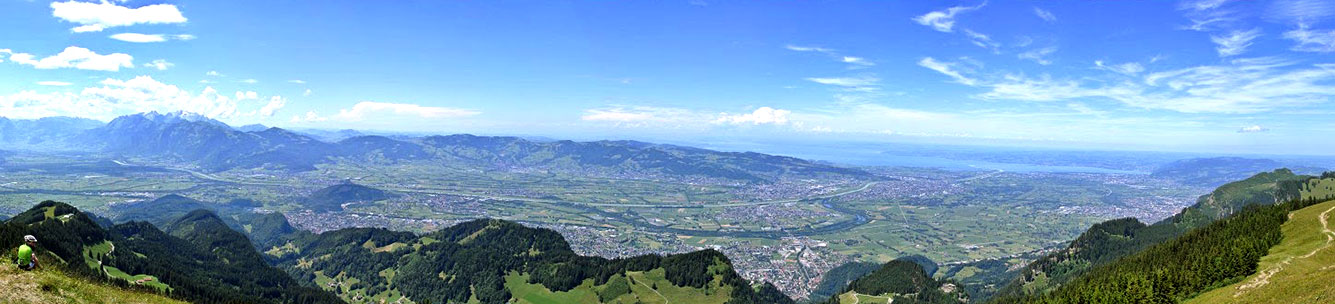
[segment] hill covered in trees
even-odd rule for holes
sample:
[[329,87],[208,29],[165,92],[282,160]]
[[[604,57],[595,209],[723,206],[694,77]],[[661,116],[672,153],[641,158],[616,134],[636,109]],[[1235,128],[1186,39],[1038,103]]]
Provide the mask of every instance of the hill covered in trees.
[[1074,240],[1065,248],[1032,262],[1022,270],[1018,276],[1001,288],[993,298],[1005,303],[1021,297],[1044,294],[1090,271],[1096,267],[1144,250],[1152,246],[1166,242],[1252,205],[1270,205],[1299,198],[1300,193],[1296,185],[1310,177],[1297,175],[1286,169],[1281,169],[1254,175],[1247,179],[1226,184],[1199,198],[1197,203],[1184,209],[1176,215],[1151,225],[1146,225],[1133,218],[1114,219],[1094,225]]
[[322,303],[341,302],[338,298],[321,290],[302,286],[282,271],[266,264],[242,235],[227,228],[211,213],[204,211],[189,214],[173,223],[173,236],[143,221],[125,222],[105,229],[86,214],[65,203],[45,201],[0,225],[0,248],[11,250],[19,245],[23,235],[30,234],[39,237],[38,254],[45,268],[87,280],[100,282],[129,290],[161,294],[174,298],[194,302],[225,303]]
[[1286,170],[1276,170],[1222,186],[1176,216],[1148,226],[1133,220],[1121,219],[1097,224],[1070,245],[1067,250],[1050,255],[1029,265],[1019,278],[990,301],[997,303],[1172,303],[1186,300],[1203,292],[1236,282],[1256,272],[1258,263],[1282,238],[1281,227],[1289,218],[1289,213],[1329,199],[1325,192],[1330,184],[1310,176],[1297,176]]
[[712,250],[665,256],[650,255],[619,259],[580,256],[574,253],[561,235],[551,230],[525,227],[516,223],[500,220],[481,219],[462,223],[424,235],[369,228],[344,229],[294,238],[291,242],[266,253],[281,267],[305,282],[314,282],[348,300],[383,299],[391,301],[403,296],[417,303],[437,303],[478,301],[482,303],[598,303],[675,302],[688,303],[790,303],[794,302],[769,284],[754,285],[737,275],[726,256]]
[[826,304],[837,304],[858,303],[871,301],[876,302],[909,303],[966,303],[970,299],[958,283],[938,281],[932,278],[930,273],[925,269],[921,260],[911,258],[907,259],[901,258],[885,263],[871,273],[851,281],[838,295],[827,300]]
[[356,202],[370,202],[388,199],[397,196],[385,191],[361,185],[350,183],[344,183],[322,188],[312,193],[304,202],[303,206],[314,211],[342,211],[344,208],[344,204]]

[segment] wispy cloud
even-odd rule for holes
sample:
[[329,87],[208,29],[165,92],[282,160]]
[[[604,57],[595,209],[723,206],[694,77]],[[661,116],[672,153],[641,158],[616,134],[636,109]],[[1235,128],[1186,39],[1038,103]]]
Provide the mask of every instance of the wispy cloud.
[[820,53],[835,59],[841,62],[851,64],[851,68],[873,66],[876,64],[862,57],[842,55],[835,49],[813,46],[805,46],[791,45],[785,45],[785,49],[800,52],[813,52]]
[[1229,113],[1240,114],[1266,112],[1278,109],[1325,102],[1335,93],[1335,65],[1321,64],[1306,67],[1292,66],[1293,62],[1272,58],[1248,58],[1234,60],[1222,65],[1201,66],[1157,72],[1143,76],[1140,82],[1111,82],[1055,79],[1048,76],[1036,78],[1013,75],[977,82],[977,86],[989,88],[988,92],[976,96],[980,98],[1031,101],[1051,101],[1076,100],[1089,98],[1113,100],[1134,108],[1167,110],[1185,113]]
[[1246,49],[1252,45],[1252,41],[1261,35],[1261,28],[1255,28],[1247,31],[1237,30],[1233,31],[1226,35],[1211,35],[1211,41],[1218,45],[1216,49],[1220,57],[1228,57],[1242,54]]
[[299,80],[296,79],[292,80],[288,80],[289,83],[300,84],[306,84],[306,81],[302,80]]
[[950,77],[959,83],[972,86],[976,84],[978,81],[965,76],[954,68],[955,64],[939,61],[931,57],[923,57],[918,63],[918,65],[935,71]]
[[1048,65],[1052,64],[1051,60],[1047,59],[1046,57],[1056,52],[1058,48],[1050,46],[1038,49],[1035,49],[1023,52],[1017,55],[1018,58],[1023,59],[1030,60],[1035,62],[1041,65]]
[[131,33],[119,33],[109,36],[110,38],[126,42],[141,43],[163,42],[169,40],[191,40],[195,38],[195,36],[186,34],[178,35],[151,34]]
[[253,84],[258,83],[258,80],[254,79],[242,79],[244,80],[240,80],[240,82],[249,84]]
[[72,29],[73,32],[97,32],[112,27],[129,26],[137,24],[162,24],[183,23],[187,20],[174,4],[155,4],[132,8],[121,6],[111,2],[92,3],[88,2],[66,1],[68,2],[54,2],[50,4],[53,16],[63,20],[82,25]]
[[789,50],[803,52],[817,52],[829,54],[833,54],[835,50],[827,48],[812,46],[806,46],[786,45],[785,48]]
[[965,12],[976,10],[986,6],[986,1],[976,6],[960,6],[952,7],[939,11],[933,11],[911,19],[918,23],[932,28],[941,32],[952,32],[955,22],[956,15]]
[[962,32],[969,38],[971,43],[977,46],[993,51],[994,53],[999,51],[1000,44],[993,41],[989,36],[973,31],[969,29],[963,29]]
[[859,77],[832,77],[824,78],[818,77],[806,78],[806,80],[822,84],[846,87],[863,87],[876,85],[879,81],[879,79],[871,76],[861,76]]
[[1107,64],[1100,60],[1096,60],[1095,63],[1096,68],[1114,72],[1121,74],[1134,76],[1144,71],[1144,67],[1140,63],[1131,62],[1119,64]]
[[344,109],[333,115],[326,117],[317,115],[313,112],[308,112],[305,121],[325,121],[358,122],[370,120],[382,121],[399,117],[406,117],[426,119],[455,118],[474,116],[481,114],[479,111],[455,108],[424,106],[416,104],[400,103],[390,103],[367,101],[362,101],[350,108]]
[[86,70],[109,71],[119,71],[121,67],[128,68],[134,67],[132,56],[122,53],[115,53],[102,55],[85,48],[70,46],[58,54],[39,59],[33,54],[12,52],[9,58],[13,62],[34,67],[38,69],[48,69],[71,68]]
[[1335,30],[1314,30],[1310,29],[1305,26],[1301,26],[1297,29],[1283,33],[1284,38],[1292,40],[1298,43],[1291,48],[1293,51],[1311,52],[1320,52],[1324,53],[1335,52]]
[[1049,11],[1042,9],[1043,8],[1034,7],[1033,10],[1036,16],[1045,21],[1050,22],[1055,22],[1057,19],[1057,17]]

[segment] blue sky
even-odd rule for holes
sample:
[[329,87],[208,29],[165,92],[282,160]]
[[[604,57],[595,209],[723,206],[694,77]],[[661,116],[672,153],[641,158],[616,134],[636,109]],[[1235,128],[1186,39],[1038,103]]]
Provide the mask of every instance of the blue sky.
[[570,138],[625,138],[655,140],[826,140],[980,142],[1087,148],[1302,154],[1332,154],[1335,143],[1318,140],[1333,131],[1331,95],[1335,92],[1335,3],[1324,1],[1189,1],[1183,2],[871,1],[733,2],[711,1],[459,1],[122,1],[100,2],[0,0],[0,117],[78,116],[104,120],[135,112],[183,110],[205,114],[235,125],[254,123],[293,128],[348,128],[439,133],[518,134]]

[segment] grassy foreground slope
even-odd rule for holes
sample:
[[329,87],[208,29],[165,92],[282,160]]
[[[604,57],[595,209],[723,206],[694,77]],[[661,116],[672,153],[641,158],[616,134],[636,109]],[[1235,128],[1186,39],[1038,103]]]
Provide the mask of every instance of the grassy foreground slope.
[[[1192,303],[1319,303],[1335,301],[1335,285],[1330,284],[1335,278],[1335,271],[1331,271],[1335,264],[1335,249],[1331,248],[1335,241],[1335,234],[1331,222],[1331,216],[1335,215],[1335,199],[1292,212],[1281,228],[1283,239],[1281,243],[1270,249],[1269,254],[1261,258],[1256,273],[1236,283],[1209,291],[1186,302]],[[1306,197],[1326,197],[1327,186],[1335,183],[1330,179],[1313,180],[1305,192]]]
[[[120,288],[97,283],[83,279],[69,276],[59,271],[47,269],[32,271],[24,271],[10,265],[4,265],[0,270],[0,290],[4,291],[0,303],[163,303],[186,303],[150,293],[127,290]],[[4,260],[9,261],[13,257],[4,254]]]

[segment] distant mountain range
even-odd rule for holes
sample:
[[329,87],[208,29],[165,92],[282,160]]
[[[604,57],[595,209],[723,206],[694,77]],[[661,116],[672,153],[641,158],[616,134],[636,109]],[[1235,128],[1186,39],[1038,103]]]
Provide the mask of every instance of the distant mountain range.
[[[192,163],[207,171],[219,171],[238,168],[265,168],[300,171],[316,169],[316,165],[343,160],[377,163],[421,162],[493,170],[533,170],[575,173],[586,175],[680,178],[699,177],[750,182],[771,181],[786,177],[830,176],[865,179],[871,175],[864,171],[794,158],[754,153],[723,152],[687,147],[630,141],[533,141],[520,138],[464,135],[434,136],[418,138],[395,138],[361,134],[330,143],[305,134],[257,125],[233,128],[219,121],[191,113],[176,112],[163,114],[151,112],[119,117],[105,124],[90,120],[69,118],[49,118],[21,121],[0,120],[0,136],[18,150],[66,150],[105,153],[112,155],[158,158]],[[354,131],[340,131],[346,135],[359,134]]]
[[1320,174],[1324,169],[1268,159],[1263,159],[1232,157],[1213,157],[1209,158],[1195,158],[1179,160],[1160,166],[1151,173],[1152,176],[1176,180],[1185,184],[1211,188],[1220,186],[1226,183],[1244,179],[1258,172],[1266,172],[1281,168],[1287,168],[1298,174]]

